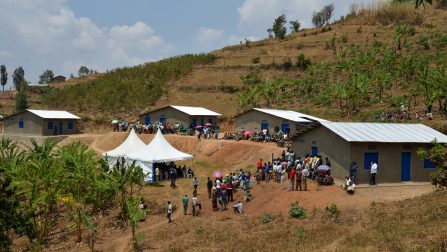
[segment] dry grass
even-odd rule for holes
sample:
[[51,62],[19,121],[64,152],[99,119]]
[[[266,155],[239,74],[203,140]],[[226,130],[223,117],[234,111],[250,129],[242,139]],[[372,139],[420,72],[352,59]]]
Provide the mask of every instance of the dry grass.
[[355,3],[351,5],[350,10],[349,18],[353,19],[351,23],[367,25],[377,25],[375,24],[388,25],[397,22],[404,22],[409,23],[415,25],[421,25],[423,21],[423,14],[418,11],[415,11],[414,4],[410,3],[404,4],[401,3],[397,4],[390,3],[389,1],[380,0],[378,1],[366,4],[364,3]]

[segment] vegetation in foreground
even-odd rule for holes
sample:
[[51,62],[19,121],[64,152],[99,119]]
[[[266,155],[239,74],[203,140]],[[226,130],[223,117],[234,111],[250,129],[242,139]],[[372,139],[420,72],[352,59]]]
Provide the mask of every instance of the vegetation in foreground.
[[89,243],[93,252],[97,232],[96,228],[100,220],[92,217],[116,205],[120,206],[119,220],[125,225],[126,221],[133,231],[134,248],[138,248],[135,230],[140,219],[147,214],[144,210],[140,209],[141,198],[137,193],[136,186],[141,187],[143,178],[141,169],[132,165],[126,168],[115,166],[110,173],[107,165],[102,159],[96,160],[95,153],[86,146],[78,142],[62,147],[56,147],[55,143],[48,140],[38,143],[32,140],[32,145],[25,151],[20,150],[16,144],[7,139],[3,138],[0,143],[0,215],[0,250],[9,252],[12,240],[21,237],[27,237],[28,243],[27,250],[42,250],[48,241],[51,231],[61,218],[72,219],[68,229],[75,230],[76,238],[73,242],[83,242],[83,229],[89,229]]

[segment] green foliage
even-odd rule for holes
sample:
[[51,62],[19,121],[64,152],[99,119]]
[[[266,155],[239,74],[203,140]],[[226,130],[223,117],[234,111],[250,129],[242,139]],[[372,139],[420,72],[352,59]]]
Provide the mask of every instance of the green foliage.
[[90,71],[86,66],[81,66],[79,70],[78,71],[78,75],[79,77],[83,77],[89,75]]
[[326,24],[328,25],[333,15],[335,8],[334,4],[330,4],[323,7],[322,10],[318,11],[319,12],[314,11],[312,17],[312,23],[316,28],[321,27]]
[[259,57],[255,57],[252,59],[252,63],[255,64],[259,64],[260,62],[260,58]]
[[301,23],[297,20],[293,20],[295,21],[291,21],[289,22],[291,26],[290,27],[291,32],[294,33],[300,32],[299,31],[301,27]]
[[148,213],[146,209],[140,209],[139,206],[141,202],[140,198],[138,197],[132,198],[134,197],[131,197],[126,199],[126,211],[128,215],[127,223],[132,229],[132,235],[133,247],[135,251],[138,251],[138,240],[136,234],[136,229],[138,225],[139,222],[146,217],[147,213]]
[[18,112],[28,109],[27,94],[27,83],[24,81],[22,81],[22,82],[19,89],[18,88],[18,92],[16,95],[16,102],[15,111]]
[[305,219],[306,217],[306,209],[305,209],[302,207],[300,207],[298,202],[295,202],[291,204],[291,207],[289,211],[289,216],[292,218]]
[[52,83],[54,78],[54,74],[52,70],[46,69],[48,70],[46,70],[42,73],[43,74],[39,76],[39,84],[45,84]]
[[430,45],[429,38],[426,36],[420,36],[418,40],[418,44],[423,47],[424,50],[429,50],[431,46]]
[[331,217],[336,219],[338,218],[340,214],[340,210],[338,208],[335,203],[332,203],[332,204],[326,207],[326,211],[331,215]]
[[310,58],[306,57],[303,53],[300,53],[297,57],[297,61],[296,65],[299,69],[304,70],[305,70],[311,65],[311,61]]
[[281,15],[275,19],[273,24],[272,27],[267,30],[268,34],[269,32],[269,37],[273,36],[271,35],[273,34],[275,38],[282,39],[284,39],[287,32],[285,25],[287,23],[285,15]]
[[17,146],[7,139],[2,139],[0,143],[0,167],[6,167],[0,170],[0,186],[4,181],[9,183],[0,194],[0,201],[8,201],[8,208],[2,208],[8,215],[9,222],[4,223],[0,220],[0,228],[7,231],[4,245],[8,248],[9,235],[28,237],[31,248],[38,248],[42,246],[54,223],[57,219],[56,210],[60,201],[69,206],[69,214],[74,222],[74,227],[78,227],[78,242],[81,238],[81,224],[96,234],[96,225],[91,219],[91,215],[98,209],[105,209],[115,197],[116,193],[115,184],[105,169],[101,167],[100,162],[95,161],[95,153],[82,144],[76,143],[57,149],[55,143],[48,139],[40,143],[32,140],[29,148],[25,151],[20,151]]
[[14,70],[13,76],[13,80],[14,86],[17,91],[19,91],[21,86],[22,82],[25,81],[24,76],[25,74],[23,69],[21,66]]
[[394,41],[396,45],[396,50],[402,50],[402,49],[406,44],[408,37],[413,36],[415,33],[415,29],[414,27],[407,24],[402,24],[399,22],[395,24],[392,35]]
[[261,218],[263,224],[265,224],[270,223],[273,219],[273,217],[269,214],[265,213]]
[[432,182],[437,188],[441,187],[446,188],[447,186],[447,148],[445,144],[439,144],[435,138],[430,145],[425,148],[419,148],[417,151],[418,156],[422,159],[428,159],[436,165],[436,171],[431,174]]
[[0,68],[0,84],[1,84],[3,88],[3,93],[4,91],[4,86],[7,84],[8,76],[6,69],[6,66],[5,65],[1,65]]
[[106,112],[112,112],[136,110],[142,110],[151,103],[157,101],[166,90],[166,83],[171,80],[175,80],[192,71],[194,65],[211,63],[215,60],[215,56],[208,54],[200,54],[198,55],[184,55],[142,65],[117,69],[100,76],[83,84],[67,86],[61,89],[53,89],[42,97],[42,103],[50,107],[66,108],[82,110],[87,108],[93,110],[100,110]]
[[283,59],[283,63],[282,64],[283,68],[287,71],[291,69],[293,66],[293,65],[292,61],[290,57],[285,57],[287,58]]

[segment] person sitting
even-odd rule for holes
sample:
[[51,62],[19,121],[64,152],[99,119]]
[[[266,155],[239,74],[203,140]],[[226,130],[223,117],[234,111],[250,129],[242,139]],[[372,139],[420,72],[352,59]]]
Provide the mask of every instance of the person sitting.
[[353,181],[347,176],[345,178],[345,186],[347,193],[352,195],[353,193],[354,195],[355,189],[355,185]]
[[242,202],[238,201],[238,203],[233,206],[234,212],[237,213],[241,214],[243,211],[243,206]]
[[252,201],[252,196],[249,190],[248,190],[244,198],[245,203],[246,202],[248,202]]

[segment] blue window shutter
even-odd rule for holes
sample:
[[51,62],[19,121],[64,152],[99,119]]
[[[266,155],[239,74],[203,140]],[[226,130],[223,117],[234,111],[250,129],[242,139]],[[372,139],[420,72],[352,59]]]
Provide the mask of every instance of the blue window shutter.
[[23,119],[20,119],[19,122],[19,128],[24,128],[24,123]]
[[428,159],[425,159],[424,157],[424,168],[427,169],[432,169],[436,168],[436,165]]
[[73,121],[68,121],[68,127],[66,128],[70,129],[73,129]]
[[48,124],[48,130],[53,130],[54,125],[53,121],[49,121]]

